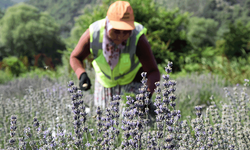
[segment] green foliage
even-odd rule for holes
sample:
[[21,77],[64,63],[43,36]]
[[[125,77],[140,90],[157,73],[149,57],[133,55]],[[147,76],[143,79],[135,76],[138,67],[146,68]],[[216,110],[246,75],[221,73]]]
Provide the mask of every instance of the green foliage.
[[218,22],[212,19],[208,19],[195,17],[191,17],[189,21],[188,31],[187,36],[188,40],[192,43],[195,48],[202,47],[211,46],[215,46],[216,36],[218,28]]
[[84,14],[79,16],[75,21],[77,22],[75,24],[71,31],[71,38],[73,39],[74,43],[77,43],[82,34],[89,28],[89,25],[98,20],[105,18],[106,14],[107,14],[108,6],[107,4],[103,2],[102,5],[98,5],[92,8],[88,7],[87,6],[84,10]]
[[250,22],[250,8],[249,10],[250,6],[250,0],[245,0],[242,5],[241,9],[239,11],[239,16],[238,20],[242,21],[243,23],[244,24],[248,24],[246,23]]
[[41,53],[45,53],[46,55],[51,57],[55,59],[56,58],[60,58],[56,51],[58,49],[65,49],[64,43],[60,39],[58,32],[59,27],[54,20],[49,14],[45,12],[39,13],[38,9],[32,6],[22,3],[8,8],[4,16],[1,20],[1,26],[0,30],[1,40],[2,43],[5,48],[4,54],[8,56],[18,56],[16,57],[28,56],[29,60],[31,60],[35,54]]
[[250,26],[243,25],[240,21],[235,24],[229,24],[229,31],[224,34],[223,37],[225,41],[225,43],[223,51],[224,53],[229,59],[237,57],[242,57],[246,58],[247,55],[246,54],[250,52],[250,47],[249,49],[248,45],[250,41]]
[[48,70],[43,69],[35,67],[35,69],[34,67],[31,71],[24,73],[20,74],[20,77],[23,78],[33,78],[37,76],[41,78],[42,77],[48,77],[52,79],[57,79],[59,77],[56,71],[52,71],[48,69]]
[[246,24],[249,20],[250,22],[250,15],[249,10],[250,4],[249,0],[235,1],[237,0],[219,0],[221,1],[213,0],[209,0],[204,8],[203,13],[200,15],[206,18],[211,18],[217,21],[222,25],[230,23],[234,23],[235,21],[240,20]]
[[[174,71],[180,71],[180,65],[183,61],[184,60],[180,57],[185,57],[185,53],[186,53],[192,49],[192,48],[186,37],[186,32],[185,30],[187,26],[188,22],[188,13],[182,14],[180,14],[178,9],[177,9],[173,11],[165,11],[164,9],[160,8],[159,8],[157,12],[152,12],[152,14],[150,13],[151,17],[147,20],[145,19],[143,25],[148,29],[148,33],[147,37],[150,44],[151,44],[151,48],[158,64],[162,64],[165,63],[165,59],[169,59],[167,60],[175,62],[174,67]],[[151,10],[153,9],[152,7]]]
[[182,13],[187,11],[193,14],[195,15],[193,16],[200,16],[200,15],[202,12],[208,1],[206,0],[173,0],[175,1],[171,0],[156,0],[157,4],[160,6],[162,6],[168,9],[168,10],[172,10],[178,7]]
[[[228,81],[232,84],[238,84],[236,83],[243,84],[244,81],[242,80],[243,78],[245,79],[249,78],[250,74],[250,69],[248,64],[250,60],[250,55],[247,55],[246,58],[239,57],[237,58],[228,59],[228,58],[222,55],[221,55],[219,51],[213,48],[207,48],[208,51],[211,51],[211,54],[214,54],[209,57],[207,56],[202,56],[201,58],[201,62],[199,63],[199,67],[198,72],[203,73],[211,73],[216,74],[222,76]],[[192,68],[190,72],[194,71],[198,71]],[[186,66],[184,68],[186,69],[187,71]]]
[[0,84],[2,84],[6,83],[12,79],[12,77],[8,72],[7,74],[4,70],[0,70]]
[[0,21],[1,19],[4,15],[4,13],[1,9],[0,7]]
[[74,72],[72,68],[71,67],[69,61],[70,63],[70,56],[73,50],[74,49],[68,48],[64,51],[58,50],[59,51],[57,52],[62,54],[62,64],[63,68],[59,67],[58,69],[57,67],[57,72],[59,72],[59,74],[63,74],[67,76],[68,77],[70,77]]
[[60,32],[63,37],[68,37],[71,30],[75,22],[73,19],[84,13],[83,12],[82,9],[91,3],[97,3],[96,0],[91,0],[93,1],[87,0],[69,0],[71,1],[65,0],[28,0],[27,3],[36,7],[41,11],[45,11],[49,13],[56,21],[60,26]]
[[22,73],[26,72],[27,70],[23,63],[16,57],[14,56],[9,56],[11,57],[7,57],[3,59],[3,67],[5,68],[5,72],[11,76],[15,76],[17,77]]

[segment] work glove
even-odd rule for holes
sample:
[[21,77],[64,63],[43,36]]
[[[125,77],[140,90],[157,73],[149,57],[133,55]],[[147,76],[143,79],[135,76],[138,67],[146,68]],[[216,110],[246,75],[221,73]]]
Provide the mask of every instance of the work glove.
[[86,72],[85,72],[80,75],[79,84],[80,90],[82,90],[86,91],[90,89],[91,87],[91,82]]

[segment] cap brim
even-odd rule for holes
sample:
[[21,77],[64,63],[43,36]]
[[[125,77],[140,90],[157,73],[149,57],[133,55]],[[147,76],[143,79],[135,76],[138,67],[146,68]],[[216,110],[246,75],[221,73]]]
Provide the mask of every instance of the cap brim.
[[127,22],[121,21],[111,21],[110,19],[110,23],[114,29],[123,30],[134,30],[135,29],[134,22],[135,21],[125,21]]

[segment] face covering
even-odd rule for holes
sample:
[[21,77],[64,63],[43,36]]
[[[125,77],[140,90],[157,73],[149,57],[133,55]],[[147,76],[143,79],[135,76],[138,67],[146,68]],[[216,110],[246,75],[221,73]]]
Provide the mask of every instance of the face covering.
[[110,66],[110,67],[112,71],[117,64],[119,60],[119,56],[120,54],[125,48],[127,41],[127,40],[118,45],[117,45],[109,38],[108,37],[109,31],[113,28],[109,21],[108,17],[106,15],[106,23],[104,33],[103,40],[102,44],[103,54],[107,62]]

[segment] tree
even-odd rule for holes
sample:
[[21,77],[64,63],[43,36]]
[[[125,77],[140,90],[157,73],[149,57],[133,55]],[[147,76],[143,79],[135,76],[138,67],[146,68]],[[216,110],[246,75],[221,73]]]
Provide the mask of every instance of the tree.
[[217,30],[218,30],[218,22],[212,19],[208,19],[195,17],[191,17],[189,22],[188,31],[187,37],[188,35],[188,40],[191,41],[191,42],[195,48],[202,47],[211,46],[215,46]]
[[245,1],[242,8],[241,15],[239,19],[239,20],[245,24],[248,24],[246,23],[250,22],[250,0],[245,0]]
[[3,17],[4,13],[1,9],[0,7],[0,21],[2,17]]
[[1,42],[5,48],[4,54],[8,56],[15,56],[20,57],[27,56],[29,59],[29,63],[32,64],[32,60],[34,55],[40,53],[44,53],[49,56],[55,59],[61,56],[56,52],[57,48],[62,50],[65,49],[65,45],[62,41],[59,36],[59,27],[54,20],[48,13],[44,12],[39,12],[37,8],[33,7],[33,6],[21,3],[8,8],[5,13],[0,23],[1,29],[0,27]]
[[74,18],[79,16],[79,15],[83,14],[82,9],[86,6],[91,3],[95,3],[99,5],[98,0],[64,0],[28,0],[27,3],[38,8],[40,12],[41,11],[47,11],[56,21],[60,26],[60,30],[61,36],[66,37],[64,38],[69,37],[69,35],[70,31],[74,24],[75,23]]
[[248,25],[244,25],[241,21],[238,22],[234,24],[229,24],[229,31],[224,34],[223,37],[225,41],[224,45],[224,49],[223,51],[224,53],[229,59],[234,58],[243,57],[241,58],[246,58],[248,53],[250,53],[250,31],[250,22]]

